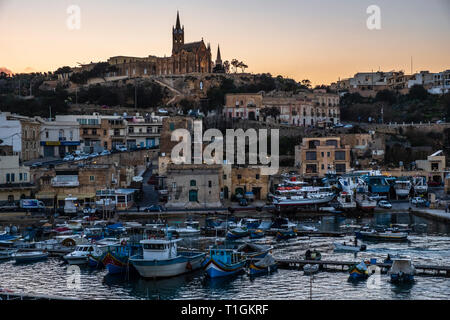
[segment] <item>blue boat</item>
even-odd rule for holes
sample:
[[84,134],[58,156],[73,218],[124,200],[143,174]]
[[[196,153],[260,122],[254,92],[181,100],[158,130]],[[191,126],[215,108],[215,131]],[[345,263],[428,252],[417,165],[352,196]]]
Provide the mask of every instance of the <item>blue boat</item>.
[[264,231],[260,229],[255,229],[257,230],[250,230],[250,238],[252,239],[256,239],[263,238],[265,235]]
[[239,239],[245,237],[249,235],[249,231],[247,229],[238,227],[230,230],[228,230],[226,237],[229,240],[234,240]]
[[108,250],[103,258],[102,262],[108,271],[109,274],[118,274],[126,272],[128,268],[128,270],[134,270],[134,268],[129,268],[132,264],[129,264],[129,257],[139,254],[142,249],[140,245],[133,244],[125,245],[119,245],[111,246]]
[[247,270],[249,276],[256,276],[268,274],[273,272],[277,270],[277,263],[273,257],[269,254],[267,254],[263,259],[257,260],[251,260],[249,263]]
[[210,247],[209,255],[202,264],[202,266],[206,273],[208,277],[212,278],[216,278],[230,276],[242,272],[247,260],[242,254],[233,249],[225,248],[220,248],[216,246]]
[[276,234],[276,239],[279,240],[285,240],[297,237],[297,234],[292,230],[278,230]]
[[363,260],[362,262],[358,264],[351,267],[349,271],[349,280],[363,280],[368,278],[368,270],[366,265]]
[[244,243],[236,248],[236,251],[241,254],[241,255],[247,259],[261,259],[265,257],[273,248],[273,247],[265,245],[261,245],[253,243]]
[[368,188],[369,192],[373,193],[384,194],[388,194],[390,190],[391,185],[390,185],[385,176],[367,176],[365,179],[368,185]]

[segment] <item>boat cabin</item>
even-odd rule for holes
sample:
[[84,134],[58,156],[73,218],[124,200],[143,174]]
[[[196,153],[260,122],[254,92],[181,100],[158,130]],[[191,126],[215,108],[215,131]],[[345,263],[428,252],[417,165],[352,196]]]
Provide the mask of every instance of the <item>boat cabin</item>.
[[228,264],[234,264],[239,262],[242,261],[243,257],[240,252],[235,251],[237,250],[231,249],[227,249],[214,247],[210,249],[210,257],[216,261],[223,262],[221,263]]
[[166,260],[171,259],[177,257],[177,242],[181,241],[181,239],[168,240],[164,239],[149,239],[140,241],[143,247],[143,256],[144,260]]

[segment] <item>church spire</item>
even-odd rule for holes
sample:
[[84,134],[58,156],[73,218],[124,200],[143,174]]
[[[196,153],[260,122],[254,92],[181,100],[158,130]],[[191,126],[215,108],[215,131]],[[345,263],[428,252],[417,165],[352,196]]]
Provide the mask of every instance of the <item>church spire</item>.
[[180,20],[179,16],[179,12],[177,9],[177,14],[176,27],[174,27],[178,30],[182,29],[181,28]]
[[221,65],[222,63],[220,49],[220,45],[218,45],[218,48],[216,61],[216,65]]

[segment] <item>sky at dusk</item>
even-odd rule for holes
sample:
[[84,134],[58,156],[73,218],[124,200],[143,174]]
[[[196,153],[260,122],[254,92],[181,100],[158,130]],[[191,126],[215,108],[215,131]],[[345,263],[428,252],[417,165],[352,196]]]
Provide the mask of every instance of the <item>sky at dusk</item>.
[[[384,70],[403,70],[409,74],[413,56],[413,71],[427,70],[434,72],[450,69],[450,0],[444,0],[314,0],[179,0],[154,1],[150,0],[0,0],[0,68],[6,68],[15,73],[39,71],[53,71],[60,67],[107,60],[111,56],[121,55],[144,57],[149,55],[170,56],[172,44],[172,27],[175,23],[177,9],[185,29],[185,43],[203,39],[211,44],[214,60],[219,43],[223,60],[240,59],[250,67],[247,71],[255,73],[269,72],[273,75],[280,75],[298,80],[309,79],[315,84],[328,84],[342,78],[347,78],[358,72]],[[378,5],[381,10],[381,30],[369,30],[365,24],[369,14],[365,12],[369,5]],[[78,5],[81,10],[81,29],[72,31],[65,25],[69,15],[66,11],[70,5]]]

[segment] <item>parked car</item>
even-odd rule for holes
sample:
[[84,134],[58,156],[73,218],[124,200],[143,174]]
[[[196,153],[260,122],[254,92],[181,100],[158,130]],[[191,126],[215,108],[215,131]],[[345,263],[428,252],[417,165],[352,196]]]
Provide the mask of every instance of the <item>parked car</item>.
[[166,208],[160,205],[153,205],[149,207],[144,210],[146,212],[159,212],[166,211]]
[[349,129],[353,128],[353,125],[349,124],[348,124],[344,126],[344,128]]
[[83,209],[83,213],[88,215],[91,214],[95,214],[97,210],[95,209],[97,208],[91,208],[87,207]]
[[426,200],[420,197],[414,197],[411,201],[412,204],[416,204],[417,205],[426,203]]
[[392,207],[391,203],[390,203],[386,200],[381,200],[380,202],[379,200],[378,206],[381,208],[387,209],[391,209]]
[[99,154],[97,153],[93,153],[89,155],[88,154],[88,158],[93,158],[99,156]]
[[32,164],[31,167],[39,167],[43,165],[43,163],[41,162],[36,162]]
[[110,155],[111,153],[111,152],[107,150],[103,150],[100,154],[101,156]]
[[344,125],[340,123],[335,124],[333,127],[336,128],[340,128],[344,127]]
[[63,159],[63,161],[73,161],[75,158],[73,155],[70,154],[66,155]]
[[247,199],[243,198],[242,197],[239,201],[239,205],[242,206],[248,206],[248,202]]
[[116,149],[121,152],[125,152],[128,151],[127,147],[125,146],[116,146]]

